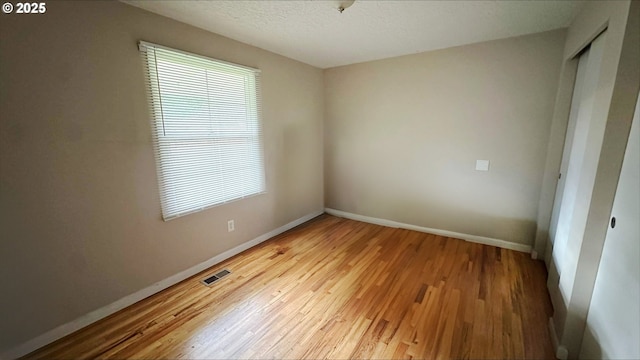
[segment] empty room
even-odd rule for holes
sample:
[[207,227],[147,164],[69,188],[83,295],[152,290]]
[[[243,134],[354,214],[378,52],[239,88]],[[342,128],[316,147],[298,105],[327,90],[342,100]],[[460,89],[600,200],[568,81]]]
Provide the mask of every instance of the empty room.
[[0,359],[140,359],[639,359],[640,347],[640,1],[379,1],[375,0],[153,1],[149,0],[5,2],[0,17]]

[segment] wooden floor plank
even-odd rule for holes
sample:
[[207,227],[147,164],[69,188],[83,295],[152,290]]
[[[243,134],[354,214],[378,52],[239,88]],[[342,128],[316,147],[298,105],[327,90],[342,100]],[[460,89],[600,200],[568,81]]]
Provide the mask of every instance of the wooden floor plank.
[[[542,263],[530,259],[526,254],[446,237],[406,230],[390,228],[324,215],[246,251],[203,272],[26,356],[30,359],[110,358],[256,358],[314,358],[443,359],[554,358],[546,323],[552,311],[546,287],[546,272]],[[231,274],[209,287],[203,286],[200,280],[224,268],[231,270]]]

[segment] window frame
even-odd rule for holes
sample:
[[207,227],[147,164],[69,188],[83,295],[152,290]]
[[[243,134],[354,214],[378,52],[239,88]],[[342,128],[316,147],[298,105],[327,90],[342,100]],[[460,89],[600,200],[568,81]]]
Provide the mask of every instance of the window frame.
[[[266,184],[261,106],[260,70],[147,42],[139,41],[139,48],[144,68],[158,183],[162,210],[162,219],[166,221],[221,205],[266,193]],[[183,133],[170,134],[171,128],[180,130],[179,116],[166,121],[170,110],[179,115],[180,108],[188,109],[188,102],[181,98],[181,92],[176,93],[177,100],[171,105],[163,104],[163,86],[174,91],[180,90],[180,78],[163,75],[163,66],[188,69],[202,70],[205,77],[204,87],[206,91],[205,102],[210,114],[196,118],[200,126],[211,127],[209,131],[188,129]],[[226,118],[220,114],[234,106],[214,106],[215,116],[211,114],[212,104],[239,105],[243,102],[233,103],[211,95],[220,90],[209,82],[208,75],[213,74],[224,77],[240,76],[242,80],[228,82],[239,86],[244,81],[244,89],[238,99],[244,99],[244,110],[236,113],[242,115],[237,127],[225,129]],[[213,167],[214,159],[199,160],[197,154],[192,161],[196,167],[181,170],[186,174],[194,169],[201,170],[205,175],[194,180],[174,180],[186,178],[176,170],[167,170],[175,163],[182,165],[181,161],[189,164],[191,160],[176,160],[177,156],[189,156],[169,154],[171,150],[180,152],[180,146],[194,146],[208,155],[217,154],[217,165]],[[200,205],[186,206],[176,206],[182,210],[175,210],[176,204],[189,203],[179,195],[181,191],[190,195],[199,191],[210,196],[192,201]],[[200,191],[212,185],[197,187],[197,181],[212,180],[225,191]],[[247,185],[244,189],[237,186],[239,180],[245,180]],[[246,162],[229,160],[229,156],[238,156],[238,160],[247,160]],[[248,179],[241,179],[241,173],[249,174]],[[235,142],[235,150],[224,152],[224,147],[234,148]],[[158,60],[159,51],[165,58]],[[193,90],[190,84],[185,89]],[[227,176],[236,172],[236,177]],[[191,185],[176,185],[184,182]],[[166,74],[173,75],[169,69]],[[187,124],[194,122],[186,119]]]

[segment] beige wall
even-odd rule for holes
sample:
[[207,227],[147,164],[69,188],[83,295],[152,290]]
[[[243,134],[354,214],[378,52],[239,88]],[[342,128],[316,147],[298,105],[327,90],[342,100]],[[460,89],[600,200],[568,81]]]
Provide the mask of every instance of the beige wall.
[[[581,242],[575,242],[576,246],[566,248],[577,260],[570,299],[566,303],[559,295],[556,264],[548,264],[550,271],[548,285],[554,308],[553,324],[560,344],[568,353],[569,358],[577,358],[581,347],[582,337],[593,291],[615,193],[631,125],[640,82],[640,68],[637,63],[640,58],[640,1],[591,1],[586,3],[568,30],[562,69],[547,158],[538,219],[539,229],[548,228],[555,191],[557,175],[560,165],[570,103],[570,98],[576,66],[573,57],[592,41],[602,30],[606,29],[606,40],[594,101],[592,116],[606,123],[601,150],[597,149],[599,156],[583,238]],[[545,231],[539,231],[535,247],[543,250],[546,242],[547,255],[553,250]]]
[[[181,271],[298,218],[323,209],[323,168],[322,164],[323,74],[319,69],[117,2],[48,2],[46,15],[1,15],[0,72],[0,280],[2,291],[0,298],[0,352]],[[162,222],[142,67],[137,48],[139,39],[262,69],[267,194],[231,203],[168,222]],[[227,233],[226,220],[235,218],[236,232]]]
[[[565,30],[549,32],[352,65],[325,70],[325,203],[328,208],[416,225],[532,245],[535,233],[538,201],[565,37]],[[490,172],[474,171],[478,158],[491,160]]]

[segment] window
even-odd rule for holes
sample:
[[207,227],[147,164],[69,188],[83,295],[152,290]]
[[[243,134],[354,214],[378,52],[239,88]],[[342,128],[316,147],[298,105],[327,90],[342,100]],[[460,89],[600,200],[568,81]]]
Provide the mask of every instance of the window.
[[228,63],[140,41],[139,46],[145,67],[152,125],[152,136],[154,145],[163,216],[165,221],[220,204],[264,192],[265,188],[260,117],[260,74],[258,70]]

